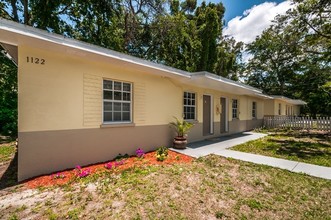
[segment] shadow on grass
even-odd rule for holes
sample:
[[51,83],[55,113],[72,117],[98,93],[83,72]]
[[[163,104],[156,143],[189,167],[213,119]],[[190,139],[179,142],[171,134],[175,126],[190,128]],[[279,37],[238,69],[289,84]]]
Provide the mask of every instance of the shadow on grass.
[[331,141],[331,134],[326,132],[311,132],[298,130],[284,131],[283,131],[279,130],[281,131],[276,131],[268,136],[278,136],[280,135],[286,137],[292,137],[300,139],[301,138],[310,138],[321,141]]
[[300,141],[289,140],[285,140],[271,139],[270,142],[276,143],[274,144],[276,145],[267,147],[266,150],[272,150],[276,152],[277,154],[282,155],[295,156],[299,158],[306,159],[310,159],[316,157],[322,157],[331,158],[331,146],[327,144],[321,143],[315,143]]
[[18,185],[17,173],[18,169],[18,151],[16,151],[14,156],[6,170],[2,176],[0,176],[0,190],[17,185]]

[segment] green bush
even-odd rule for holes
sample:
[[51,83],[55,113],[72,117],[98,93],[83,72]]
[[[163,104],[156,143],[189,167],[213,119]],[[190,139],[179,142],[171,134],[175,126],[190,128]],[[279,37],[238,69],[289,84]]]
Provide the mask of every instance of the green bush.
[[156,151],[156,159],[159,161],[163,161],[167,158],[168,154],[168,148],[163,146],[159,147]]
[[6,108],[4,109],[0,109],[0,133],[3,135],[7,135],[12,137],[16,137],[17,135],[17,109],[10,109]]

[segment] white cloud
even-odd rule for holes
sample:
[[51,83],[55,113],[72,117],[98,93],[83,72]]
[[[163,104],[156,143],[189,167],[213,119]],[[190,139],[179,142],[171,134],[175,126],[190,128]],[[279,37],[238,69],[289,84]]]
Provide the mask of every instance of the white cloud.
[[250,9],[244,11],[243,16],[238,16],[234,18],[229,21],[227,26],[224,30],[225,35],[233,36],[236,41],[241,41],[245,43],[250,43],[268,27],[272,24],[272,20],[274,19],[277,14],[284,14],[289,9],[293,7],[290,1],[285,1],[279,4],[272,2],[266,2],[259,5],[255,5]]

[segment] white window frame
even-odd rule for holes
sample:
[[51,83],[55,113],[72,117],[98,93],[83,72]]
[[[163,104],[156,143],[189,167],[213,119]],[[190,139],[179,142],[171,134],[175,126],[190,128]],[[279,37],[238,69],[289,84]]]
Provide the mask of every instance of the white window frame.
[[[184,120],[189,121],[195,121],[197,117],[196,118],[197,112],[197,107],[196,109],[197,103],[197,94],[193,92],[188,91],[184,91],[183,96],[183,116]],[[185,116],[185,107],[194,108],[194,116],[193,120],[192,118],[187,119]],[[194,100],[194,105],[185,104],[185,99],[190,100],[190,101]],[[185,98],[185,93],[190,94],[194,94],[194,99],[192,98]]]
[[[239,110],[238,112],[239,108],[239,100],[237,99],[232,99],[232,119],[239,119]],[[237,110],[235,111],[236,113],[236,117],[234,117],[234,110]],[[236,105],[234,109],[234,104],[236,101]]]
[[253,101],[252,104],[252,118],[257,118],[257,102]]
[[[133,114],[132,109],[133,111],[133,99],[132,101],[133,93],[133,83],[125,81],[113,79],[104,78],[102,81],[102,123],[105,124],[128,124],[133,123],[133,117],[132,119]],[[105,121],[104,116],[105,111],[104,107],[104,103],[106,102],[121,103],[129,103],[130,105],[130,110],[129,115],[130,119],[126,121]],[[131,85],[130,86],[130,101],[122,100],[115,100],[114,97],[114,91],[121,92],[122,96],[123,94],[124,93],[128,93],[128,91],[124,91],[123,88],[123,83]],[[111,99],[105,99],[104,96],[104,91],[112,91],[113,93],[113,98]],[[108,89],[104,88],[104,81],[112,81],[112,89]],[[121,90],[115,90],[114,85],[115,82],[117,82],[121,83]],[[114,107],[113,105],[112,110],[113,114],[112,117],[114,120]],[[122,108],[120,112],[123,113]]]

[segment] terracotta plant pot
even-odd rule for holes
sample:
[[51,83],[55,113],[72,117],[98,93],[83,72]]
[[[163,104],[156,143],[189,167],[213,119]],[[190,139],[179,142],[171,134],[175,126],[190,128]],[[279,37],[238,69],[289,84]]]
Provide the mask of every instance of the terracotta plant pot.
[[187,144],[187,138],[185,137],[181,137],[177,136],[176,138],[175,136],[173,143],[173,147],[176,149],[185,149]]

